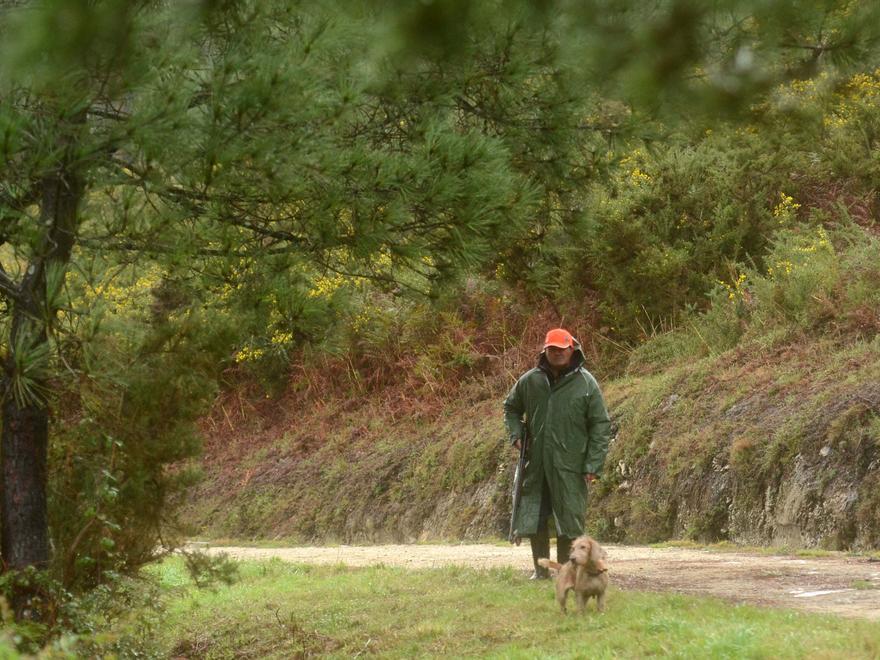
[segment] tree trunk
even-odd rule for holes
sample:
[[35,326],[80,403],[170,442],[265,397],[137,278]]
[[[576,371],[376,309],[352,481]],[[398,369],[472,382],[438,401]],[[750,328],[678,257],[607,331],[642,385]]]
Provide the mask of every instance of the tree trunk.
[[28,566],[45,567],[49,560],[49,546],[46,486],[48,431],[48,409],[32,405],[20,406],[13,396],[7,396],[2,407],[3,422],[0,437],[0,450],[2,454],[2,480],[0,512],[2,519],[2,556],[6,569],[19,569]]
[[[45,230],[20,283],[12,293],[10,334],[5,365],[0,446],[0,547],[4,569],[20,569],[30,566],[45,568],[50,559],[47,501],[47,468],[49,409],[43,393],[49,388],[46,382],[32,382],[40,376],[30,375],[30,384],[18,370],[27,356],[16,356],[16,351],[38,351],[48,340],[48,331],[55,312],[52,301],[47,300],[46,271],[52,264],[67,266],[76,236],[79,203],[83,193],[83,178],[62,168],[41,181],[42,194],[40,221]],[[27,384],[30,391],[26,397],[12,387],[15,382]],[[14,602],[13,606],[18,616],[21,603]]]

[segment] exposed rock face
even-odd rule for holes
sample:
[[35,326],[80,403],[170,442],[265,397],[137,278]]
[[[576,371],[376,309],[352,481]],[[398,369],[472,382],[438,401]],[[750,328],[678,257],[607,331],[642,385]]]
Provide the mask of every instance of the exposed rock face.
[[[611,464],[616,466],[599,495],[594,526],[598,533],[617,540],[646,541],[688,537],[704,541],[730,540],[741,544],[785,546],[795,548],[859,549],[874,548],[880,544],[880,423],[880,385],[854,386],[840,396],[826,398],[824,405],[783,407],[771,397],[751,397],[731,406],[718,420],[706,422],[722,439],[693,434],[687,467],[681,469],[682,456],[659,438],[669,431],[669,424],[654,423],[650,439],[640,439],[648,449],[639,457],[634,439],[627,437],[628,423],[644,425],[644,421],[620,419],[620,434],[612,445]],[[669,413],[681,397],[667,397],[655,408],[658,419]]]

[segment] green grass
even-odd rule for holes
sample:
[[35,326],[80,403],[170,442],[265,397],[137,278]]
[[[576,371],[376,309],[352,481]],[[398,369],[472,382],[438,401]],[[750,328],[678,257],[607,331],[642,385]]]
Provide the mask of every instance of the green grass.
[[751,554],[778,556],[794,556],[806,558],[821,558],[862,556],[867,557],[872,555],[855,552],[834,551],[817,548],[793,548],[785,546],[760,546],[740,545],[727,540],[713,543],[705,543],[684,539],[678,539],[649,544],[652,548],[680,548],[702,550],[713,552],[728,552],[732,553],[741,552]]
[[592,603],[585,616],[560,616],[550,583],[530,583],[522,573],[509,569],[478,570],[454,567],[415,571],[390,567],[348,568],[340,565],[320,567],[290,564],[279,561],[241,563],[241,580],[233,586],[207,590],[193,589],[180,561],[172,560],[152,569],[168,593],[156,649],[161,655],[212,658],[251,657],[274,658],[315,655],[339,658],[370,654],[386,657],[609,658],[639,658],[649,656],[682,658],[868,658],[880,656],[880,624],[728,604],[719,600],[610,590],[605,615],[598,615]]
[[15,650],[13,645],[11,642],[7,642],[0,638],[0,660],[17,660],[20,656]]

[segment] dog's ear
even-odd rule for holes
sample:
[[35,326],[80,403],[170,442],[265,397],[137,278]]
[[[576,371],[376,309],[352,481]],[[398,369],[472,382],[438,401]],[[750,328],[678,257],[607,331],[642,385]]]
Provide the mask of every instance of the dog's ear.
[[594,539],[589,539],[589,561],[595,566],[596,570],[603,571],[608,569],[603,559],[607,556],[605,552]]

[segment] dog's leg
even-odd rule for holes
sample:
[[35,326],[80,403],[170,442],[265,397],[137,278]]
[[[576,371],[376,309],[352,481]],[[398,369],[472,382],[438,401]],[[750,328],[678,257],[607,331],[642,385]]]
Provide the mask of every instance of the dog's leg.
[[596,604],[598,612],[603,613],[605,605],[605,595],[604,591],[603,591],[596,595]]
[[566,605],[569,588],[564,585],[557,583],[557,602],[559,603],[562,614],[567,614],[567,609]]
[[577,608],[578,614],[583,614],[585,610],[586,604],[590,596],[586,596],[582,591],[576,592],[577,600]]

